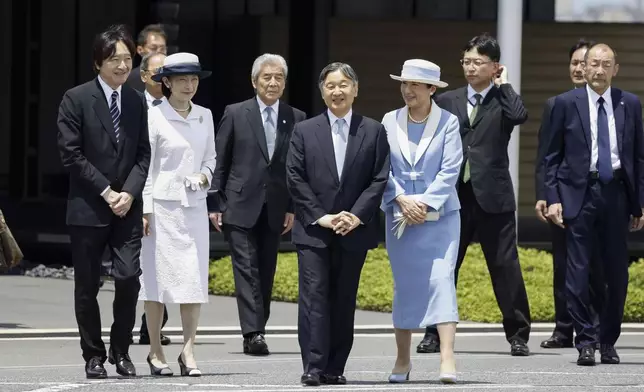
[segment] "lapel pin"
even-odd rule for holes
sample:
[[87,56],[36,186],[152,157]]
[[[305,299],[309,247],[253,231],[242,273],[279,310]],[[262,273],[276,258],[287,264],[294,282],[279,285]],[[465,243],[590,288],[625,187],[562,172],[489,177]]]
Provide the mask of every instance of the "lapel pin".
[[619,104],[624,105],[624,102],[622,101],[619,102],[621,103]]
[[203,123],[203,116],[200,116],[199,118],[199,122],[202,123]]
[[285,120],[281,121],[284,123],[282,124],[286,124],[286,121]]

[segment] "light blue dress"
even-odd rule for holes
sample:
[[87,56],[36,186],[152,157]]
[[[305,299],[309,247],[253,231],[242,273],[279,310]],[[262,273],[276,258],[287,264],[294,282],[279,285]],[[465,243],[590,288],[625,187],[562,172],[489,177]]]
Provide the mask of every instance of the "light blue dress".
[[[454,280],[454,271],[458,254],[460,231],[460,205],[456,191],[456,183],[462,161],[462,148],[457,117],[433,104],[432,111],[426,124],[407,123],[407,107],[386,114],[383,120],[391,150],[391,168],[389,180],[383,198],[382,208],[386,216],[386,245],[391,265],[394,281],[393,318],[394,327],[402,329],[414,329],[441,323],[459,321]],[[429,206],[428,211],[439,211],[441,217],[436,221],[427,221],[418,225],[407,226],[401,238],[397,238],[392,230],[395,211],[400,211],[395,198],[400,194],[412,195]]]

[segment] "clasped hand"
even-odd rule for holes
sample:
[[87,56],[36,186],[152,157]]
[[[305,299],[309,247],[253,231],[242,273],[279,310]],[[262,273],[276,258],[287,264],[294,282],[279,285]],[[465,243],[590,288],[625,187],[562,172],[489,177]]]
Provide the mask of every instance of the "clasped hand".
[[395,199],[399,206],[403,215],[407,220],[409,224],[420,224],[425,222],[427,211],[428,206],[421,202],[415,200],[408,196],[400,195]]
[[337,234],[344,236],[349,233],[353,230],[360,225],[361,221],[357,216],[347,211],[343,211],[337,214],[328,214],[324,216],[318,220],[318,224],[323,227],[331,229]]
[[129,193],[125,192],[118,193],[110,189],[104,194],[104,199],[108,204],[114,214],[122,218],[126,215],[131,207],[133,201],[133,197]]
[[193,191],[202,190],[208,187],[208,180],[205,174],[201,173],[196,173],[185,177],[184,184],[185,186]]

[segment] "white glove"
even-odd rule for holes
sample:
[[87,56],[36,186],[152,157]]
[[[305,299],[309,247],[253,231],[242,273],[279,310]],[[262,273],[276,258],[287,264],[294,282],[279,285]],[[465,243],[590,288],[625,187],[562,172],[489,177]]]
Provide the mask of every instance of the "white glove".
[[203,179],[203,174],[199,173],[195,173],[197,174],[190,175],[185,177],[184,182],[185,187],[190,189],[193,191],[203,190],[205,186],[205,182]]

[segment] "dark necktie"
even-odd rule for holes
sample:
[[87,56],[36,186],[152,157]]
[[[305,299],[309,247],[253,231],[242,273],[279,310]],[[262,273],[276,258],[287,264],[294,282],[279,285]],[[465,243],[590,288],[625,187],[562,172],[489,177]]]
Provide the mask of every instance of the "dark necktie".
[[158,105],[162,103],[162,100],[158,99],[155,99],[152,103],[153,107]]
[[[470,125],[473,123],[477,115],[480,106],[481,98],[481,94],[474,94],[475,102],[469,118]],[[470,173],[470,162],[468,158],[465,163],[464,173],[463,178],[463,182],[467,183],[470,179],[471,174]]]
[[606,110],[603,105],[605,101],[603,97],[599,97],[598,102],[597,129],[597,142],[598,150],[597,169],[599,174],[599,178],[603,183],[607,183],[611,181],[613,177],[610,146],[609,128]]
[[110,112],[114,128],[115,135],[117,143],[119,142],[120,130],[120,112],[117,105],[118,92],[114,91],[111,96]]

